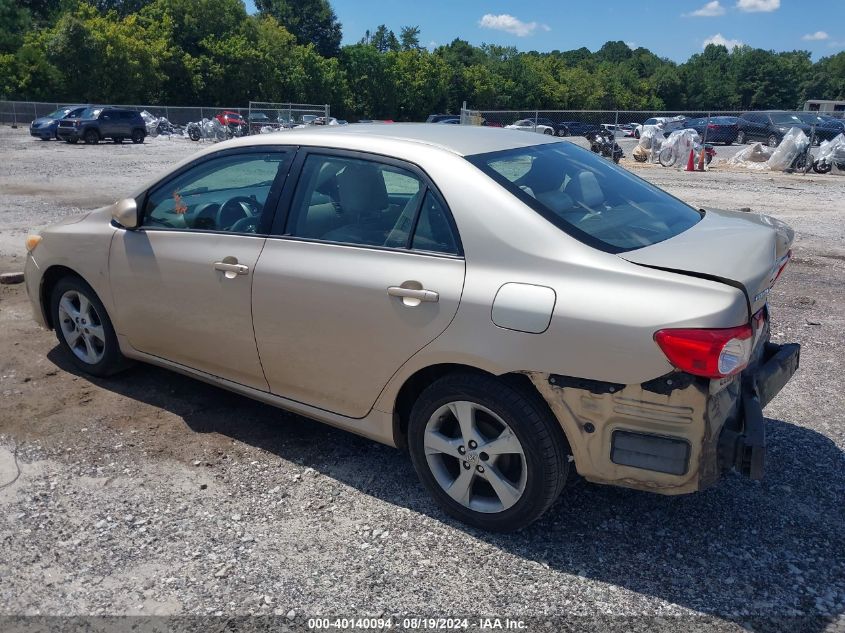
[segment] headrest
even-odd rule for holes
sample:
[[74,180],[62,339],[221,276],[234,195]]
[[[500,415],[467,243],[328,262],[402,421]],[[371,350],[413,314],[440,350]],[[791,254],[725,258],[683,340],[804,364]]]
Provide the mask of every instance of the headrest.
[[588,171],[583,171],[578,174],[577,179],[578,187],[580,191],[581,202],[587,207],[594,208],[601,205],[605,199],[603,192],[594,174]]
[[519,180],[519,184],[531,188],[535,195],[544,192],[559,190],[566,176],[565,172],[556,161],[545,157],[537,157],[532,162],[531,166],[524,176]]
[[385,209],[389,206],[388,197],[383,177],[378,168],[374,166],[357,163],[350,163],[336,176],[339,202],[342,210],[347,213],[358,214]]

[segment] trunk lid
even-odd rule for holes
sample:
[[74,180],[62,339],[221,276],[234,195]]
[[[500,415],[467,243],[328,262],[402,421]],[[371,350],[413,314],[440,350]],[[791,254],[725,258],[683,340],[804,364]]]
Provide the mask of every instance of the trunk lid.
[[624,259],[633,263],[690,275],[716,279],[731,285],[740,286],[748,298],[750,310],[749,317],[766,304],[768,293],[782,267],[788,259],[788,253],[794,237],[794,231],[784,223],[769,216],[720,210],[707,210],[701,221],[686,231],[672,238],[647,247],[618,254]]

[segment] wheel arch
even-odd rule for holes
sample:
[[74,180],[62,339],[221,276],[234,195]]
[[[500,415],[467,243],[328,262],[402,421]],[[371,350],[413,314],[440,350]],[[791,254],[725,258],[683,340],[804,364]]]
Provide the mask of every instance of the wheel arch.
[[42,276],[39,292],[39,300],[40,306],[44,320],[49,329],[54,329],[53,316],[51,312],[49,304],[51,295],[54,287],[60,280],[69,277],[75,277],[81,280],[94,290],[90,283],[77,271],[63,265],[52,265],[46,269]]
[[460,373],[482,375],[499,380],[520,392],[532,400],[557,423],[555,427],[560,431],[560,438],[569,452],[569,441],[563,428],[547,402],[527,375],[520,372],[513,372],[497,375],[474,366],[456,363],[441,363],[428,366],[418,370],[406,379],[398,391],[393,408],[393,435],[395,447],[407,452],[407,442],[408,424],[412,408],[421,393],[430,385],[444,376]]

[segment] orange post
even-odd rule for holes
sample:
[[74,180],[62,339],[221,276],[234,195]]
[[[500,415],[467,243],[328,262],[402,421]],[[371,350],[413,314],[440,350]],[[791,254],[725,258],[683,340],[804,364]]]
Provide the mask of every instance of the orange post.
[[690,152],[686,169],[685,171],[691,172],[696,170],[695,169],[694,150],[692,149],[691,148]]
[[705,154],[706,150],[702,147],[702,149],[699,158],[697,169],[697,171],[705,171]]

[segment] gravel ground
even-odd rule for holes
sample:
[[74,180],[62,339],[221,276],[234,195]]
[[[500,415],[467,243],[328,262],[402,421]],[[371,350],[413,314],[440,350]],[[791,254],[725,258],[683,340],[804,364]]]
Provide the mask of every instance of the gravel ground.
[[[59,353],[54,336],[33,324],[22,285],[0,287],[0,615],[187,615],[219,618],[259,614],[278,618],[262,621],[275,630],[305,627],[307,616],[388,616],[423,615],[469,617],[470,630],[480,630],[479,616],[522,618],[528,630],[845,631],[845,443],[842,357],[845,323],[843,294],[845,178],[748,173],[717,167],[701,175],[647,166],[631,166],[637,173],[692,204],[767,211],[791,224],[798,232],[793,263],[771,296],[774,339],[803,344],[801,370],[766,410],[770,448],[766,479],[757,483],[731,474],[707,492],[675,498],[575,482],[546,516],[520,534],[504,536],[481,533],[445,518],[419,485],[408,460],[402,453],[160,369],[141,365],[107,382],[79,375]],[[76,146],[38,141],[4,127],[0,133],[0,272],[22,269],[24,234],[66,215],[107,203],[198,148],[195,143],[154,139],[141,146]]]

